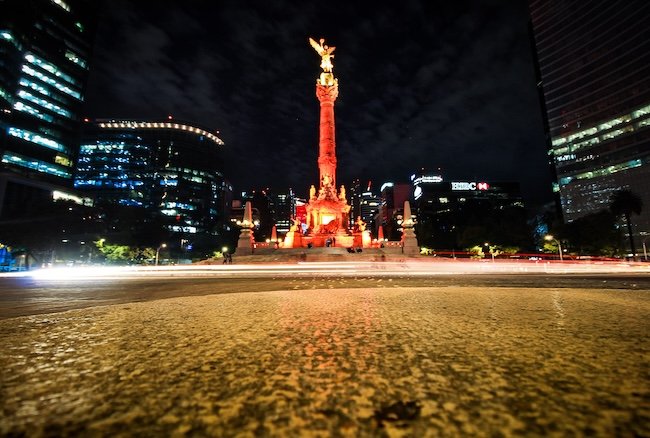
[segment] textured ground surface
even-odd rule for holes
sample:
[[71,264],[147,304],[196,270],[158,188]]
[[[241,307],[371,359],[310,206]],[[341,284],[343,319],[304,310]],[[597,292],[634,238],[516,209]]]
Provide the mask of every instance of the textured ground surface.
[[195,296],[0,319],[0,435],[91,435],[298,436],[383,436],[551,435],[650,436],[650,295],[649,291],[564,288],[465,287],[371,288],[299,290]]

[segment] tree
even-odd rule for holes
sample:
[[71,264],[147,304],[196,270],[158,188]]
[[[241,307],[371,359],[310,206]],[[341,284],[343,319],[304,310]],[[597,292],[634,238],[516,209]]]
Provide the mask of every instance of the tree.
[[109,263],[125,263],[133,259],[135,254],[131,247],[124,245],[118,245],[106,243],[102,238],[101,240],[94,242],[97,248],[106,258]]
[[633,259],[636,259],[636,251],[634,243],[631,220],[630,218],[632,214],[640,215],[643,205],[641,198],[636,194],[629,190],[619,190],[612,196],[610,208],[613,214],[620,217],[621,215],[625,218],[630,242],[630,247]]
[[[576,219],[569,223],[562,226],[556,226],[553,230],[553,234],[558,239],[562,241],[567,241],[565,248],[579,255],[589,254],[590,255],[606,255],[611,256],[616,253],[620,238],[619,233],[616,227],[616,217],[609,210],[603,210]],[[557,247],[550,246],[546,249],[553,249],[557,250]]]
[[152,263],[156,256],[157,252],[155,248],[147,247],[137,247],[126,245],[113,244],[109,243],[104,239],[99,240],[94,242],[96,247],[106,259],[107,262],[116,264],[133,263],[143,264]]

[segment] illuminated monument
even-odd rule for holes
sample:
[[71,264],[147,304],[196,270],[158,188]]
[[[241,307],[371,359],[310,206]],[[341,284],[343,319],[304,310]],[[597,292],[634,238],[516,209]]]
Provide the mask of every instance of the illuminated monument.
[[310,38],[310,44],[321,57],[321,65],[322,71],[316,83],[316,95],[320,103],[319,151],[318,163],[320,179],[318,189],[312,184],[309,194],[309,200],[306,206],[308,235],[303,237],[294,226],[288,234],[284,247],[298,247],[310,243],[314,246],[346,246],[361,245],[361,236],[353,235],[348,232],[350,204],[348,206],[344,185],[337,189],[336,180],[336,169],[337,161],[336,156],[334,102],[338,96],[338,82],[332,73],[333,67],[332,60],[335,47],[330,47],[324,44],[324,39],[320,39],[319,43]]

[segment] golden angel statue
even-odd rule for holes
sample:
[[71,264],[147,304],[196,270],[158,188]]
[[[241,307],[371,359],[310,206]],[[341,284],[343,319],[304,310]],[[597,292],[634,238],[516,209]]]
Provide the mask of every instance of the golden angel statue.
[[355,223],[355,228],[360,232],[364,232],[366,229],[366,224],[359,215]]
[[309,37],[309,41],[311,45],[321,57],[321,62],[320,66],[324,72],[328,73],[332,73],[333,65],[331,59],[335,56],[331,53],[333,53],[336,47],[330,47],[324,44],[325,39],[321,38],[320,40],[320,44],[313,39]]

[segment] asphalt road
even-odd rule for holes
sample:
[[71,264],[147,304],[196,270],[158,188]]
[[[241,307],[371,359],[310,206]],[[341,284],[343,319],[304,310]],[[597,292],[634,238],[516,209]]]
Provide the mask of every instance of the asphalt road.
[[576,274],[512,274],[468,273],[417,275],[382,271],[354,273],[342,272],[274,272],[259,274],[259,270],[249,272],[236,271],[210,276],[200,276],[177,273],[173,276],[139,276],[117,275],[107,278],[42,279],[29,277],[10,277],[0,278],[0,319],[27,315],[57,312],[88,307],[146,301],[175,297],[281,290],[348,288],[446,287],[514,287],[527,289],[542,288],[570,288],[650,290],[650,273]]

